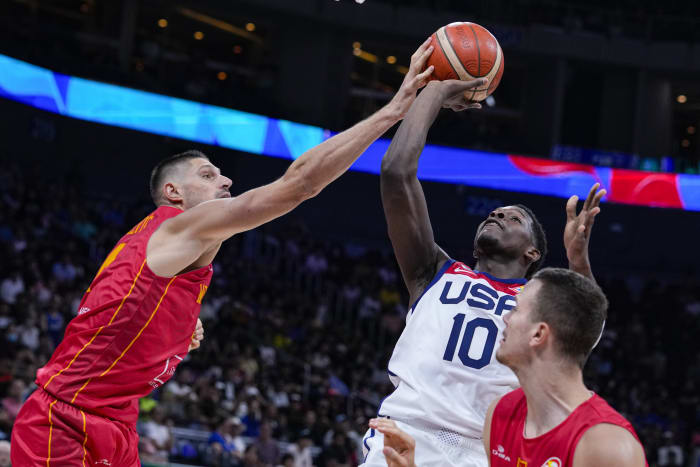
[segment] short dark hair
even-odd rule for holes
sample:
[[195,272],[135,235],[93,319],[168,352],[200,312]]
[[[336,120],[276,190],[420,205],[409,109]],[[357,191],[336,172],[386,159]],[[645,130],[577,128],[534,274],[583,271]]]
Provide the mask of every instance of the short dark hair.
[[181,163],[193,159],[199,158],[210,159],[205,154],[197,150],[190,150],[176,154],[160,161],[153,169],[151,172],[149,188],[152,199],[156,205],[160,204],[162,196],[161,190],[161,186],[164,180],[171,170]]
[[530,264],[526,272],[525,277],[529,279],[539,270],[544,261],[547,254],[547,241],[546,234],[543,227],[531,209],[526,206],[521,204],[514,205],[524,211],[531,219],[532,231],[534,238],[535,246],[540,253],[540,258],[536,261]]
[[551,328],[557,344],[563,355],[576,363],[582,368],[601,334],[607,317],[608,301],[600,287],[592,280],[568,269],[556,268],[545,268],[536,273],[532,279],[541,281],[542,285],[538,292],[532,320],[546,322]]

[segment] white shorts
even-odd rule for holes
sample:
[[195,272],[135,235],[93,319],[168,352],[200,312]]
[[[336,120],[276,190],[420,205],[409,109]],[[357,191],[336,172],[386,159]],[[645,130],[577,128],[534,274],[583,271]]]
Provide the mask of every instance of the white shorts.
[[[399,428],[413,437],[416,441],[415,464],[420,467],[438,466],[457,467],[488,467],[488,461],[481,440],[468,438],[450,431],[418,428],[406,423],[394,420]],[[366,467],[386,467],[387,463],[383,454],[384,436],[374,429],[369,429],[363,439],[363,448],[364,460],[361,466]]]

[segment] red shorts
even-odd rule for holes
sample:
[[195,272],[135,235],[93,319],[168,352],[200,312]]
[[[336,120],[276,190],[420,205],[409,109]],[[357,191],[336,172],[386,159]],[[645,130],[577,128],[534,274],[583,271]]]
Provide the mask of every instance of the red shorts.
[[11,461],[13,466],[60,467],[92,466],[99,465],[118,467],[134,467],[140,465],[138,454],[138,435],[134,427],[121,422],[88,413],[74,406],[58,400],[41,389],[37,389],[27,400],[21,408],[13,426],[11,442]]

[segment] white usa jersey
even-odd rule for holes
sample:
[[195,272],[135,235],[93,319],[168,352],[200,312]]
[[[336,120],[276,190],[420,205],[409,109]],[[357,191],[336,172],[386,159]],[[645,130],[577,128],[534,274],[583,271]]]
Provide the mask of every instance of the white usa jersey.
[[495,353],[505,327],[503,316],[516,306],[515,296],[522,288],[526,279],[499,279],[472,269],[460,262],[448,260],[409,311],[405,328],[396,345],[389,364],[389,374],[395,389],[380,405],[379,414],[413,425],[456,433],[467,438],[481,439],[486,410],[492,401],[519,386],[516,376],[511,370],[496,360]]

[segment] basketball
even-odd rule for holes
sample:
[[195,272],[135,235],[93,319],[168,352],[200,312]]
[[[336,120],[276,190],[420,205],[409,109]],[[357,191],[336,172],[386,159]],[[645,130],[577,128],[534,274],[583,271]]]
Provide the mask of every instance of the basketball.
[[475,23],[467,22],[455,22],[442,27],[432,34],[431,43],[433,50],[426,66],[434,65],[432,78],[439,80],[455,79],[468,80],[484,77],[488,79],[488,86],[465,92],[465,96],[472,101],[482,101],[495,91],[501,79],[504,68],[504,59],[502,50],[496,38],[485,28]]

